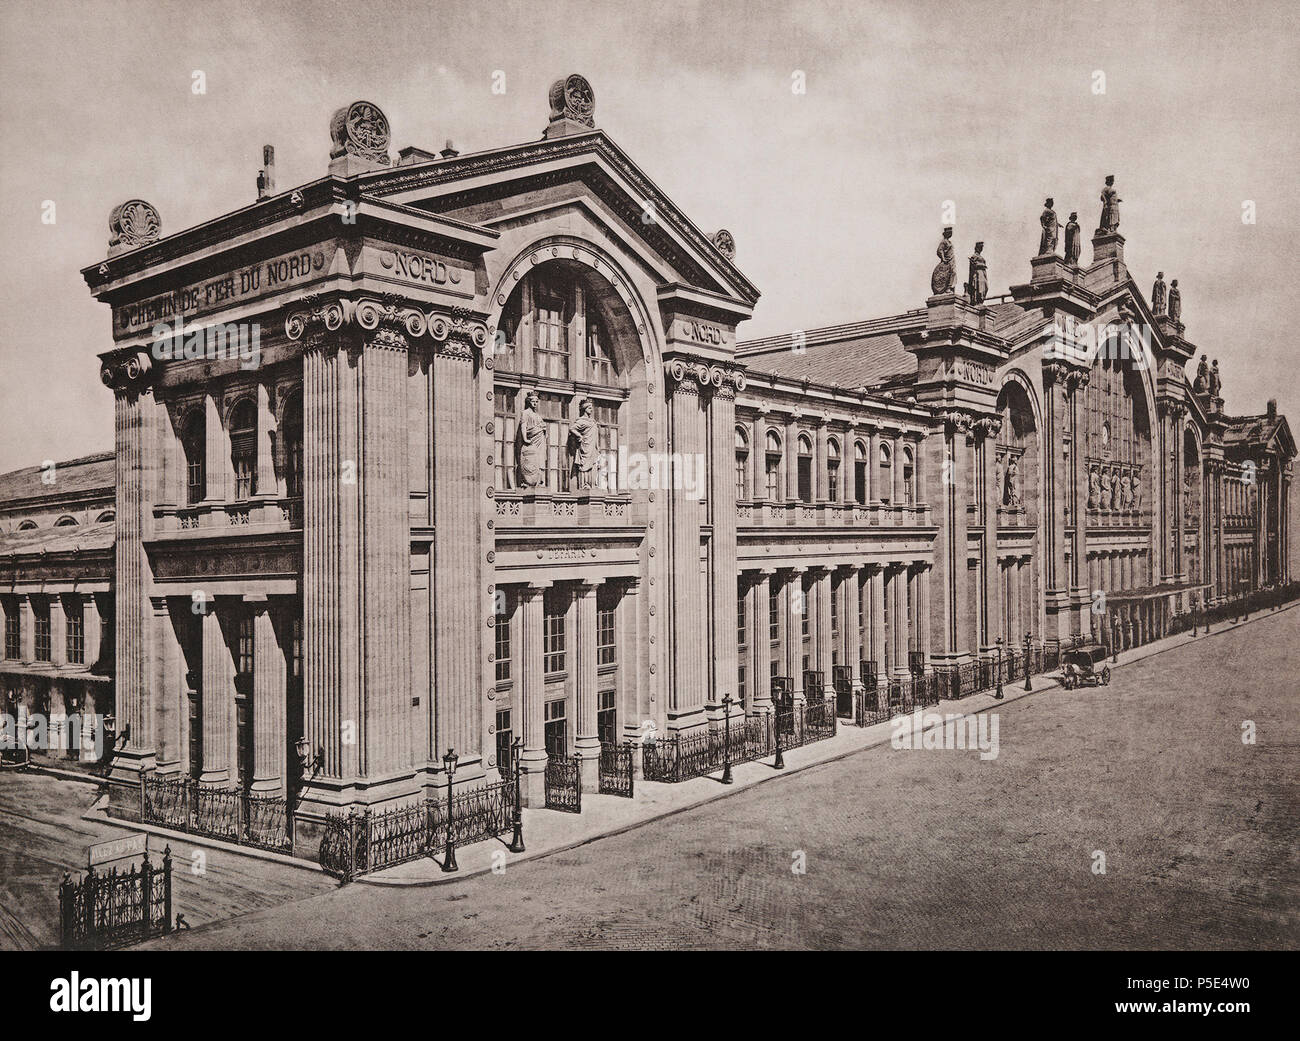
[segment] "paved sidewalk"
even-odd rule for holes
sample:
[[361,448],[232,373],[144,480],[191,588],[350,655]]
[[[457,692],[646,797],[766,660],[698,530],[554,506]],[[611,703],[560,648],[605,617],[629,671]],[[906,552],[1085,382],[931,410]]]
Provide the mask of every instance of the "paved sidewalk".
[[[720,773],[676,784],[636,781],[634,799],[583,793],[581,815],[545,809],[523,810],[525,853],[513,854],[506,847],[509,836],[456,849],[458,872],[448,874],[441,871],[441,860],[423,858],[356,879],[356,884],[380,886],[421,886],[445,884],[579,846],[690,809],[780,777],[840,759],[889,742],[896,726],[906,727],[909,734],[915,730],[916,716],[900,716],[868,728],[840,725],[836,737],[785,752],[785,771],[774,770],[771,757],[732,766],[734,785],[722,786]],[[1023,680],[1004,685],[1004,700],[1000,703],[988,692],[955,701],[943,701],[924,710],[927,723],[935,715],[968,716],[1024,698],[1059,690],[1058,681],[1046,675],[1033,677],[1031,693],[1024,692]],[[1210,634],[1179,634],[1118,654],[1119,667],[1183,645],[1207,639],[1250,623],[1219,623]],[[1296,604],[1254,615],[1252,619],[1296,609]]]

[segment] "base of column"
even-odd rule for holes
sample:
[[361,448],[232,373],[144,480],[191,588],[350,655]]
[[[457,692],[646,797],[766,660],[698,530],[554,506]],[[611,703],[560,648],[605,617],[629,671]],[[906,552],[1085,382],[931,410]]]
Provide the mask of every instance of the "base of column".
[[584,792],[599,792],[599,759],[601,747],[598,738],[578,738],[575,743],[575,753],[581,754],[580,775]]
[[548,758],[545,751],[525,750],[520,754],[520,784],[522,805],[533,809],[545,806],[545,771]]
[[156,758],[155,751],[151,749],[126,749],[114,751],[108,776],[109,780],[128,783],[138,783],[141,772],[148,772],[156,769]]

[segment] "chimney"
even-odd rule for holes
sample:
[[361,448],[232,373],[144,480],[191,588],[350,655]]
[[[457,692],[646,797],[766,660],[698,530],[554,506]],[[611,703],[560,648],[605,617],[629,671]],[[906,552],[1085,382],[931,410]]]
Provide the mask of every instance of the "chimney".
[[440,151],[440,156],[445,159],[455,157],[459,155],[459,151],[454,148],[452,140],[448,138],[445,143],[444,149]]
[[1267,416],[1270,421],[1276,420],[1277,416],[1277,399],[1269,399],[1267,403]]
[[274,150],[273,146],[268,144],[263,147],[263,158],[264,164],[257,177],[257,198],[261,200],[275,194],[275,177]]

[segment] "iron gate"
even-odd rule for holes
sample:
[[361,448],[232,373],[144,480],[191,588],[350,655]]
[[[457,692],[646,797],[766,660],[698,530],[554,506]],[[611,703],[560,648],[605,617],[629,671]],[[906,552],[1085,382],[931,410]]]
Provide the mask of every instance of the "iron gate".
[[552,755],[548,757],[545,772],[545,804],[546,808],[575,813],[581,813],[581,755],[577,754],[573,756]]
[[838,715],[844,717],[853,715],[853,671],[851,666],[835,665],[833,669],[833,682],[836,699],[836,710]]
[[612,744],[605,744],[601,746],[599,765],[599,793],[632,798],[634,793],[633,764],[633,749],[630,743],[620,746]]

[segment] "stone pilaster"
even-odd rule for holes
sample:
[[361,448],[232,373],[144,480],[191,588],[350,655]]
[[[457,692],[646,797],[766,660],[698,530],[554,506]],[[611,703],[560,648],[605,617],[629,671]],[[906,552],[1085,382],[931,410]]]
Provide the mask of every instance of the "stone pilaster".
[[153,647],[152,688],[158,693],[155,702],[156,767],[159,774],[172,774],[179,771],[181,754],[181,718],[188,708],[184,701],[186,691],[185,668],[172,609],[174,605],[180,622],[188,623],[190,601],[177,598],[174,604],[166,597],[154,595],[151,599],[150,639]]
[[582,581],[573,587],[575,627],[571,672],[573,685],[576,718],[575,725],[575,751],[582,755],[582,780],[585,791],[598,791],[600,744],[597,725],[597,658],[596,647],[597,625],[597,585]]
[[709,517],[712,528],[709,557],[709,614],[711,653],[711,703],[720,705],[725,694],[730,693],[739,708],[736,686],[738,670],[736,635],[738,623],[737,612],[737,534],[734,481],[735,443],[735,392],[730,382],[714,387],[707,397],[709,433],[709,482],[708,495]]
[[256,492],[259,496],[274,497],[278,495],[274,461],[274,448],[277,438],[273,393],[273,387],[265,380],[259,380],[257,387],[257,463]]
[[48,596],[48,602],[50,625],[50,662],[56,668],[67,664],[66,649],[67,632],[66,627],[66,619],[62,597],[56,594]]
[[832,576],[829,570],[822,568],[814,572],[813,591],[816,623],[815,624],[812,663],[812,668],[821,673],[825,690],[830,690],[833,680],[833,634],[831,623]]
[[518,586],[518,604],[517,608],[519,643],[517,655],[519,668],[516,692],[518,699],[515,708],[523,744],[521,751],[522,797],[527,805],[534,807],[544,805],[544,775],[547,757],[545,748],[544,715],[545,694],[543,648],[544,610],[542,587],[530,584]]
[[247,607],[253,611],[254,637],[253,715],[254,765],[252,787],[253,792],[277,792],[283,790],[287,778],[285,758],[287,744],[286,723],[286,692],[287,662],[277,636],[271,601],[263,597],[258,599],[245,598]]
[[885,619],[885,565],[876,565],[872,567],[869,580],[870,594],[870,644],[868,657],[875,663],[877,676],[882,678],[885,674],[885,650],[886,642]]
[[231,744],[233,711],[235,668],[222,623],[222,610],[213,599],[205,604],[202,619],[202,644],[203,664],[202,687],[202,728],[203,760],[199,783],[213,787],[227,787],[233,776],[232,748]]
[[908,666],[908,599],[907,595],[908,569],[906,564],[894,562],[887,566],[893,572],[889,580],[891,600],[889,618],[890,625],[891,667],[891,674],[901,678],[907,677],[909,673]]
[[751,631],[749,637],[749,696],[746,708],[752,714],[765,712],[771,710],[771,683],[770,666],[771,656],[770,633],[770,583],[777,580],[774,573],[770,568],[757,573],[750,572],[754,579],[750,584],[747,599],[750,606]]

